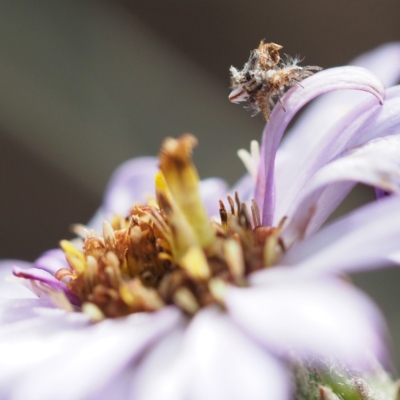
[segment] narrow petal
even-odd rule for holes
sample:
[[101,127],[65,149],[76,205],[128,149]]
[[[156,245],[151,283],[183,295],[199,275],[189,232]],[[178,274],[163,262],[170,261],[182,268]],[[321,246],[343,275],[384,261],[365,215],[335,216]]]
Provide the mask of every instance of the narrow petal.
[[107,186],[103,202],[104,211],[106,214],[116,214],[123,215],[127,214],[134,203],[145,202],[148,196],[154,197],[154,177],[158,170],[158,162],[157,158],[149,157],[144,157],[140,158],[134,159],[125,162],[114,172]]
[[[295,178],[297,172],[302,165],[307,162],[309,155],[314,147],[325,134],[335,123],[340,118],[359,104],[369,98],[368,94],[360,91],[340,91],[327,94],[316,99],[301,115],[291,130],[287,133],[283,142],[278,151],[276,163],[277,185],[276,189],[279,194],[282,188],[290,187]],[[387,88],[398,83],[400,79],[400,42],[395,43],[388,43],[362,55],[349,64],[368,69],[380,79]],[[297,151],[301,142],[301,152]]]
[[329,162],[340,156],[342,152],[361,146],[371,140],[382,137],[399,134],[400,124],[400,115],[398,111],[400,106],[400,86],[396,86],[388,90],[386,99],[383,105],[373,105],[373,101],[368,101],[341,119],[324,137],[316,147],[302,168],[297,173],[296,178],[286,190],[281,195],[277,204],[275,217],[276,221],[284,215],[289,215],[296,206],[302,191],[309,180],[317,171]]
[[175,309],[169,308],[153,314],[137,314],[116,320],[109,320],[90,326],[84,323],[72,325],[68,328],[63,317],[63,327],[59,319],[52,320],[43,316],[36,321],[31,321],[31,325],[13,325],[13,330],[0,331],[0,351],[2,355],[0,362],[0,397],[5,398],[39,400],[96,398],[112,380],[118,380],[123,371],[136,363],[150,345],[182,322],[182,315]]
[[21,269],[29,268],[33,265],[28,262],[17,260],[2,260],[0,263],[0,299],[27,298],[38,298],[35,294],[15,279],[12,271],[13,267],[23,268]]
[[309,278],[308,279],[284,280],[279,283],[252,288],[241,289],[232,287],[228,291],[225,299],[229,314],[245,331],[261,344],[285,357],[293,351],[298,355],[309,358],[325,356],[338,358],[343,362],[358,366],[367,366],[371,353],[380,358],[385,357],[383,340],[386,330],[383,317],[373,302],[359,291],[345,281]]
[[[271,115],[271,119],[264,130],[261,154],[260,170],[259,174],[260,180],[265,182],[265,191],[263,209],[263,225],[271,225],[273,219],[274,207],[274,171],[275,157],[277,149],[286,128],[293,117],[299,110],[302,107],[317,96],[335,90],[342,90],[346,89],[366,91],[374,95],[381,103],[383,98],[385,90],[380,81],[372,74],[363,68],[355,67],[338,67],[320,72],[302,81],[302,87],[297,86],[291,89],[282,99],[286,109],[286,113],[280,104],[276,105]],[[257,193],[256,200],[262,205],[262,198]]]
[[303,269],[312,273],[331,274],[339,274],[345,272],[352,272],[380,266],[384,267],[390,264],[388,256],[398,250],[400,241],[400,197],[395,195],[360,208],[301,242],[295,244],[279,262],[283,265],[296,265],[296,269]]
[[[296,209],[288,213],[291,217],[290,222],[283,235],[286,246],[290,246],[297,239],[311,234],[317,230],[333,210],[325,203],[321,201],[321,195],[326,187],[335,183],[348,181],[356,183],[361,183],[376,187],[387,192],[394,193],[400,193],[400,135],[395,135],[373,140],[351,151],[347,151],[338,156],[338,158],[318,171],[303,190],[302,199]],[[340,199],[347,193],[348,185],[335,185],[335,191],[330,197],[332,205],[332,197]]]
[[[79,298],[69,290],[69,288],[62,282],[57,279],[47,271],[35,268],[30,268],[26,270],[17,267],[13,267],[13,274],[18,277],[35,281],[41,282],[45,284],[52,289],[57,292],[63,292],[69,301],[74,305],[80,306],[81,302]],[[32,287],[35,293],[40,297],[40,290],[39,292]]]
[[253,342],[251,338],[244,335],[229,319],[226,315],[215,309],[206,309],[197,314],[187,332],[184,345],[187,350],[192,369],[190,399],[197,400],[209,399],[214,400],[247,399],[258,400],[272,399],[277,400],[286,400],[290,398],[291,385],[286,372],[280,362]]

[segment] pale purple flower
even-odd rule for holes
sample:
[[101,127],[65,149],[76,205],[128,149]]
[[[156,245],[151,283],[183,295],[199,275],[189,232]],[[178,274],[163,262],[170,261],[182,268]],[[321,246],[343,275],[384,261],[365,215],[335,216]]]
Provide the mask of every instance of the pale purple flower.
[[[288,365],[293,354],[304,358],[334,357],[359,367],[368,365],[370,354],[384,361],[386,328],[381,313],[367,296],[339,277],[343,273],[369,268],[386,266],[396,262],[400,243],[400,186],[400,87],[387,89],[374,74],[360,67],[342,67],[321,72],[303,81],[302,87],[293,87],[282,99],[286,112],[277,104],[264,131],[257,181],[248,175],[235,186],[245,201],[255,196],[262,210],[263,224],[276,226],[284,215],[288,217],[282,236],[289,248],[278,265],[251,274],[248,288],[228,287],[223,291],[225,312],[216,306],[205,307],[189,320],[177,307],[169,306],[152,313],[141,313],[92,324],[84,313],[65,311],[55,307],[46,294],[46,288],[52,288],[64,294],[79,311],[79,302],[64,283],[53,276],[59,269],[68,267],[59,250],[49,251],[32,265],[18,261],[2,261],[0,277],[8,277],[13,266],[15,274],[33,279],[27,284],[40,298],[24,287],[2,279],[0,285],[0,398],[11,399],[172,399],[264,399],[285,400],[291,398],[293,385]],[[145,196],[153,191],[153,176],[158,167],[155,159],[145,158],[127,162],[117,171],[107,189],[103,205],[90,225],[97,228],[99,221],[113,213],[126,213],[132,202],[145,200]],[[327,227],[319,228],[358,181],[394,195],[360,208]],[[391,44],[372,52],[358,62],[370,69],[391,87],[400,77],[400,44]],[[217,214],[217,200],[226,196],[227,188],[223,180],[211,179],[201,183],[201,192],[209,214]],[[299,120],[278,151],[280,140],[291,119],[304,104],[319,95],[336,89],[346,90],[317,101]]]

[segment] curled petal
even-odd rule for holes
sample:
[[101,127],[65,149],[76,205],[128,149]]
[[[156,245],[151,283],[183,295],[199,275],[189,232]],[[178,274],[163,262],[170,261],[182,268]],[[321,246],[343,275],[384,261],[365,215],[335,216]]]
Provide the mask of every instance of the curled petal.
[[[26,270],[17,267],[13,267],[13,274],[18,277],[30,280],[34,282],[41,282],[43,283],[56,292],[63,292],[71,303],[71,304],[79,306],[81,303],[80,299],[76,295],[71,292],[65,284],[57,279],[47,271],[35,268],[30,268]],[[35,293],[40,296],[40,290],[39,292],[32,287]]]
[[[14,260],[5,260],[0,262],[0,331],[2,326],[13,322],[24,321],[37,316],[37,310],[43,308],[54,308],[53,303],[47,298],[38,299],[36,295],[27,287],[21,284],[13,275],[13,268],[26,269],[31,268],[31,263]],[[2,397],[0,389],[0,398]]]
[[2,260],[0,263],[0,299],[27,298],[38,298],[34,293],[19,282],[13,277],[13,273],[12,271],[13,267],[24,268],[22,269],[29,268],[33,265],[27,262],[16,260]]
[[298,270],[302,269],[311,273],[330,274],[337,274],[380,266],[385,266],[389,265],[388,255],[398,250],[400,241],[400,196],[394,195],[358,209],[301,242],[295,244],[279,262],[283,265],[292,265]]
[[289,225],[283,235],[285,243],[288,247],[297,239],[308,235],[318,229],[332,210],[329,205],[333,203],[332,199],[342,199],[347,192],[348,187],[346,183],[342,185],[335,185],[334,191],[330,197],[330,203],[322,202],[321,195],[326,187],[335,183],[348,182],[361,183],[376,187],[390,193],[400,193],[400,134],[372,140],[365,145],[350,151],[346,151],[335,160],[318,171],[305,187],[301,202],[293,212]]
[[[276,161],[276,189],[277,193],[281,193],[283,189],[289,187],[294,182],[297,172],[302,165],[307,162],[309,155],[316,144],[343,115],[350,111],[369,98],[369,94],[359,91],[337,91],[324,95],[313,102],[300,116],[291,130],[286,134],[282,144],[279,149]],[[384,44],[369,52],[362,55],[349,64],[368,69],[378,77],[387,88],[398,83],[400,79],[400,42]],[[299,152],[299,143],[301,143],[301,152]]]
[[264,185],[265,195],[260,199],[260,193],[256,194],[256,199],[259,204],[263,204],[263,225],[272,225],[274,210],[274,171],[275,157],[277,149],[286,128],[293,117],[304,105],[317,96],[335,90],[342,90],[346,89],[367,91],[372,94],[382,103],[385,89],[381,82],[372,74],[368,71],[362,68],[356,67],[338,67],[320,72],[302,81],[302,87],[297,86],[291,89],[282,99],[286,112],[285,112],[280,104],[276,105],[271,115],[271,119],[264,130],[263,137],[259,175],[259,180],[266,183]]
[[284,280],[279,284],[243,289],[229,288],[225,300],[230,315],[246,332],[260,343],[283,357],[289,356],[292,351],[306,358],[321,357],[333,357],[347,363],[361,367],[368,365],[371,353],[382,359],[385,355],[382,337],[387,334],[384,320],[378,309],[370,299],[346,282],[337,280],[307,278],[309,279]]

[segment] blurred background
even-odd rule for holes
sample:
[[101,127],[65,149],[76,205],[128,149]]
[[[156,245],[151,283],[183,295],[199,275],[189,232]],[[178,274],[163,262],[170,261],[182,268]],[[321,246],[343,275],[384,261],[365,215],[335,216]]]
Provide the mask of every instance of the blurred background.
[[[285,54],[305,56],[305,64],[329,67],[344,64],[361,53],[383,43],[400,39],[400,0],[248,0],[244,1],[232,0],[75,0],[2,0],[0,4],[0,216],[2,223],[0,234],[0,257],[32,260],[45,250],[56,246],[61,238],[71,237],[69,227],[71,223],[88,221],[100,203],[104,187],[113,170],[126,159],[141,155],[156,155],[163,137],[194,132],[200,141],[194,157],[202,177],[220,175],[232,184],[245,170],[236,156],[236,149],[248,146],[251,139],[259,140],[264,124],[261,117],[252,118],[242,107],[228,102],[230,65],[242,67],[250,52],[263,38],[283,45]],[[384,309],[389,319],[397,351],[400,355],[400,312],[397,307],[400,274],[395,270],[359,275],[355,280],[370,292]]]

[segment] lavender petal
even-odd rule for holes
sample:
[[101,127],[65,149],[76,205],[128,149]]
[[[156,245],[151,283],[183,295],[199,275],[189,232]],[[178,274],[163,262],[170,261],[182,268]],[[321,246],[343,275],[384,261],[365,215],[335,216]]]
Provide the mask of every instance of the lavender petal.
[[[350,151],[346,151],[338,156],[335,160],[321,168],[304,187],[301,200],[297,208],[287,213],[292,216],[283,236],[286,245],[290,246],[299,236],[300,232],[302,237],[310,235],[317,230],[333,210],[330,205],[338,199],[342,200],[348,189],[347,181],[366,184],[391,193],[400,193],[400,135],[394,135],[373,140],[364,145]],[[346,182],[342,185],[335,184],[334,193],[329,194],[330,204],[321,201],[321,196],[328,185],[341,182]]]
[[[309,155],[314,147],[336,121],[363,101],[368,100],[369,94],[358,91],[339,91],[330,93],[320,97],[311,104],[299,118],[294,126],[286,135],[279,149],[276,160],[277,192],[281,192],[281,188],[289,187],[295,178],[296,173],[303,164],[307,162]],[[368,69],[378,77],[387,88],[399,82],[400,78],[400,42],[395,43],[388,43],[362,55],[349,64]],[[301,152],[297,151],[301,142]]]
[[0,299],[27,298],[37,298],[37,296],[30,290],[19,282],[14,278],[12,270],[14,266],[25,269],[26,268],[30,268],[32,265],[28,262],[16,260],[2,260],[0,263]]
[[248,174],[245,174],[229,191],[230,195],[234,195],[235,192],[237,192],[241,201],[246,202],[250,201],[254,198],[255,194],[255,190],[256,184],[253,178],[253,177]]
[[[35,268],[30,268],[26,270],[17,267],[13,267],[13,274],[18,277],[35,281],[41,282],[45,284],[55,291],[62,292],[66,295],[67,299],[74,305],[79,306],[81,305],[81,300],[74,294],[73,294],[65,284],[57,279],[47,271]],[[40,292],[34,291],[40,297]]]
[[371,353],[382,360],[386,355],[383,342],[386,334],[386,328],[383,317],[378,309],[370,299],[345,281],[330,279],[315,279],[308,277],[308,279],[286,280],[274,284],[251,288],[229,288],[225,300],[228,311],[237,324],[257,341],[281,357],[288,357],[292,351],[305,358],[333,357],[352,365],[360,367],[368,365]]
[[134,381],[131,377],[131,386],[129,398],[135,399],[160,400],[160,392],[163,400],[184,400],[190,398],[189,391],[191,375],[192,371],[189,364],[189,360],[185,356],[182,344],[184,340],[184,333],[182,329],[177,329],[172,331],[149,351],[145,358],[137,367],[137,372],[134,376]]
[[52,301],[46,298],[40,298],[42,299],[34,298],[14,298],[10,299],[0,299],[0,324],[9,324],[26,321],[30,319],[37,318],[37,314],[38,310],[45,308],[54,308]]
[[365,69],[357,67],[338,67],[320,72],[302,81],[302,87],[295,86],[281,99],[286,109],[286,113],[280,104],[276,105],[271,115],[271,119],[264,130],[261,153],[261,158],[259,174],[259,180],[265,183],[265,194],[264,199],[259,198],[259,194],[255,195],[260,205],[263,201],[263,225],[271,225],[273,221],[274,210],[275,206],[274,201],[274,171],[275,157],[277,149],[286,128],[293,117],[299,110],[303,106],[314,98],[322,94],[335,90],[342,90],[346,89],[367,91],[372,94],[382,103],[385,89],[381,83],[375,76]]
[[65,268],[70,269],[68,262],[66,260],[64,252],[60,249],[51,249],[42,254],[33,264],[33,267],[44,270],[48,272],[53,275],[61,268]]
[[192,369],[190,398],[194,400],[246,399],[259,400],[269,399],[280,400],[288,400],[290,396],[290,385],[287,373],[279,361],[270,355],[269,351],[264,351],[253,341],[239,330],[225,314],[213,308],[209,308],[202,311],[196,315],[186,334],[184,345],[190,352],[188,356]]
[[353,272],[381,266],[382,267],[390,265],[388,255],[398,250],[400,239],[400,196],[394,195],[365,206],[347,215],[343,218],[322,229],[314,235],[301,242],[296,243],[284,256],[279,263],[283,265],[291,265],[298,270],[302,269],[314,274],[340,274],[344,272]]
[[295,178],[281,195],[276,208],[275,222],[285,215],[290,215],[299,200],[302,191],[309,180],[317,171],[329,162],[340,156],[341,153],[361,146],[371,140],[382,137],[399,134],[400,120],[400,115],[398,112],[400,105],[400,86],[388,89],[386,99],[383,105],[374,105],[372,101],[364,103],[358,108],[349,113],[336,124],[329,133],[327,133],[317,146],[309,157],[307,162],[297,173]]
[[[58,361],[54,363],[52,375],[56,375],[61,360],[65,361],[68,354],[73,349],[62,346],[66,343],[66,338],[78,335],[82,328],[88,326],[88,319],[84,315],[66,312],[62,310],[47,307],[43,302],[45,300],[23,299],[32,303],[25,308],[26,313],[22,319],[0,324],[0,350],[1,354],[0,361],[0,399],[19,399],[17,391],[24,391],[24,378],[32,373],[37,375],[37,386],[31,388],[31,393],[26,394],[25,398],[34,398],[36,390],[40,390],[40,386],[52,386],[51,380],[40,374],[40,364],[54,354],[59,355]],[[4,311],[5,304],[0,304],[0,310]],[[19,309],[14,309],[15,313],[20,313]],[[58,398],[55,391],[53,398]]]
[[133,204],[146,201],[146,196],[150,195],[154,197],[154,177],[158,170],[158,162],[157,158],[149,157],[143,157],[127,161],[117,168],[113,174],[107,186],[103,202],[103,207],[105,215],[112,214],[124,215],[128,214]]
[[[102,388],[117,380],[126,368],[135,364],[149,347],[175,327],[182,323],[182,316],[175,308],[169,308],[153,314],[138,314],[115,320],[107,320],[91,326],[84,323],[72,325],[69,330],[66,324],[59,326],[49,318],[42,317],[37,322],[37,326],[17,326],[12,331],[0,332],[0,351],[2,355],[0,362],[0,394],[8,398],[37,400],[98,398],[101,394]],[[65,385],[66,379],[74,384]]]

